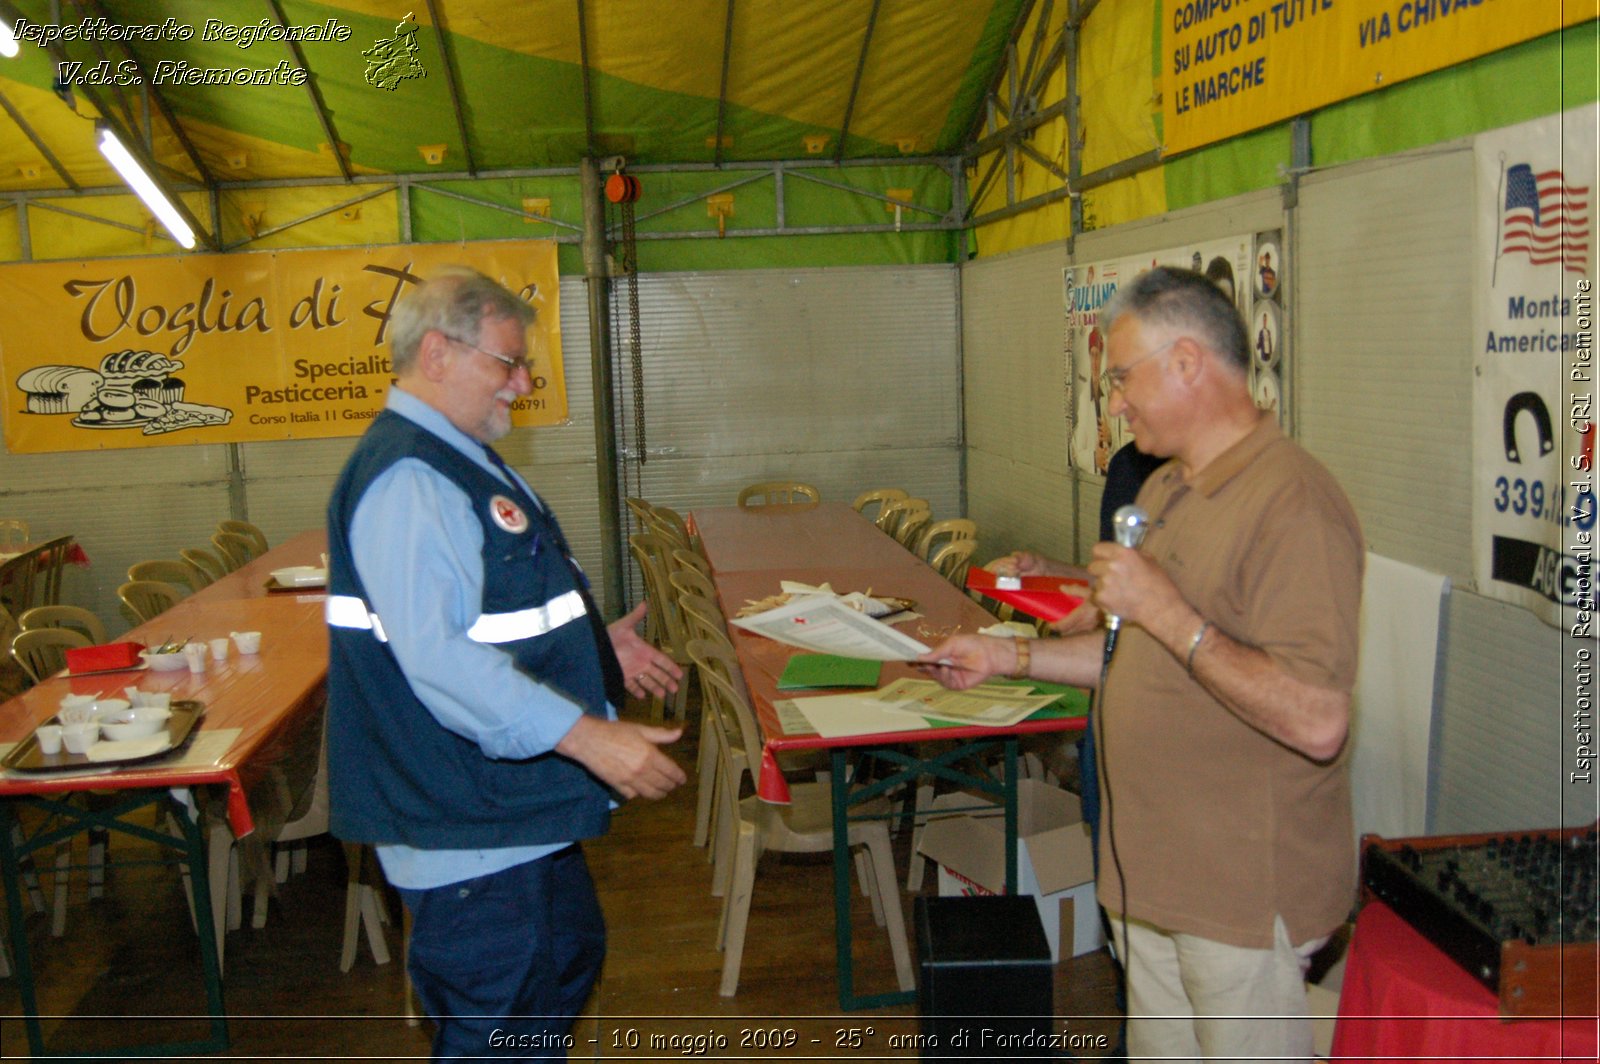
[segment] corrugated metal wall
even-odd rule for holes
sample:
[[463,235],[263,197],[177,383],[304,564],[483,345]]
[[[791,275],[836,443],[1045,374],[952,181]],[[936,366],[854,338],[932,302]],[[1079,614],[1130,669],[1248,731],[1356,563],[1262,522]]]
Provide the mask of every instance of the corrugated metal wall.
[[966,264],[962,276],[962,305],[968,514],[978,525],[982,544],[974,559],[984,561],[1016,549],[1034,549],[1056,557],[1071,558],[1075,552],[1074,488],[1067,466],[1067,375],[1062,347],[1064,332],[1062,270],[1067,262],[1063,245],[1055,244]]
[[[646,274],[638,280],[644,371],[646,462],[628,464],[624,491],[686,513],[698,507],[733,505],[740,487],[762,480],[795,479],[816,485],[825,499],[849,501],[870,488],[894,486],[928,499],[935,518],[958,516],[961,503],[957,270],[947,265]],[[635,451],[633,388],[627,359],[628,313],[620,283],[613,304],[618,359],[616,374],[624,447]]]
[[[1295,423],[1300,441],[1332,469],[1357,507],[1371,550],[1449,576],[1454,587],[1444,628],[1430,793],[1430,830],[1442,832],[1513,829],[1557,823],[1560,817],[1561,674],[1558,630],[1471,591],[1470,499],[1472,186],[1470,145],[1463,141],[1424,152],[1307,175],[1300,184],[1298,206],[1286,212],[1278,189],[1077,237],[1073,260],[1084,262],[1283,226],[1287,245]],[[970,516],[1001,533],[1001,547],[1026,546],[1080,561],[1095,538],[1101,478],[1078,476],[1076,533],[1062,528],[1074,494],[1073,474],[1067,473],[1061,356],[1063,246],[966,264],[962,273]]]
[[1559,632],[1531,615],[1473,593],[1471,530],[1472,383],[1474,370],[1471,278],[1475,203],[1471,143],[1464,140],[1409,155],[1312,174],[1302,182],[1295,249],[1299,415],[1303,442],[1329,465],[1356,504],[1372,551],[1450,577],[1453,588],[1445,626],[1430,789],[1429,830],[1439,832],[1504,830],[1551,825],[1561,821],[1561,745],[1563,724]]

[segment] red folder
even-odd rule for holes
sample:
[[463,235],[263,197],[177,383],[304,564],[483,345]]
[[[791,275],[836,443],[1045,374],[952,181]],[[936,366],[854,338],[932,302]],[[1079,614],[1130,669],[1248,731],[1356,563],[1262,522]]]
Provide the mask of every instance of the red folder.
[[[996,586],[998,578],[990,571],[974,566],[967,571],[966,587],[988,597],[1007,603],[1032,616],[1048,621],[1055,621],[1067,615],[1089,596],[1089,588],[1086,583],[1055,577],[1036,576],[1007,579],[1008,584],[1021,583],[1021,588]],[[1062,590],[1063,586],[1079,593],[1075,594]]]

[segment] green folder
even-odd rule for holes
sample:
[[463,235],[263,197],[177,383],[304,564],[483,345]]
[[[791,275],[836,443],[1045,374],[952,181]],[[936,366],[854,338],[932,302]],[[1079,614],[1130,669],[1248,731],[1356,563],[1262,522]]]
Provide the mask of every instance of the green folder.
[[801,653],[791,657],[777,684],[779,691],[836,688],[874,688],[878,686],[882,662],[874,660],[849,658],[834,655]]

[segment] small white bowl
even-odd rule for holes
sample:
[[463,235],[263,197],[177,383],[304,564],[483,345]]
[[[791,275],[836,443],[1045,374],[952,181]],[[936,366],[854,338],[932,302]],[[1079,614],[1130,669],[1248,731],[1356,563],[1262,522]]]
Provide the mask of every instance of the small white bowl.
[[127,711],[131,705],[130,700],[117,698],[96,699],[91,705],[91,712],[94,719],[103,719]]
[[147,650],[141,652],[141,656],[153,671],[177,671],[186,668],[186,659],[181,649],[175,652],[163,653],[157,653]]
[[163,729],[171,715],[170,711],[153,707],[134,707],[104,717],[99,721],[101,734],[107,741],[121,741],[145,738]]
[[325,568],[310,566],[293,566],[272,571],[272,577],[282,587],[293,587],[323,586],[326,582],[327,576]]

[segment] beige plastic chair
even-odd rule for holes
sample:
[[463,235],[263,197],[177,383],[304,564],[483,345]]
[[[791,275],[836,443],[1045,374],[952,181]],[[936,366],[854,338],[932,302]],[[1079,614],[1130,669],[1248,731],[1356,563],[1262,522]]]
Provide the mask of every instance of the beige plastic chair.
[[662,511],[658,509],[650,517],[646,531],[667,541],[671,549],[689,549],[689,540],[686,531],[681,524],[676,524],[662,516]]
[[930,523],[931,513],[927,508],[918,508],[902,512],[893,536],[901,545],[914,552],[916,543],[925,527]]
[[134,580],[122,584],[118,589],[117,593],[126,610],[137,624],[147,622],[174,606],[183,596],[172,584],[153,580]]
[[227,574],[229,570],[222,560],[209,550],[201,548],[187,548],[179,551],[180,557],[205,575],[209,582],[214,582]]
[[[694,846],[706,846],[717,828],[715,796],[719,787],[726,785],[727,776],[710,736],[713,709],[702,675],[701,680],[701,712],[697,766],[696,816],[693,837]],[[690,645],[698,641],[717,647],[720,653],[693,662],[698,674],[708,667],[726,670],[728,681],[740,690],[744,690],[744,681],[726,633],[725,621],[714,603],[702,596],[690,593],[679,598],[692,634]],[[717,833],[717,844],[707,855],[713,866],[713,896],[722,896],[724,889],[724,864],[729,852],[726,847],[732,837],[731,833]],[[734,753],[739,773],[733,777],[733,785],[738,789],[748,769],[741,749]]]
[[259,527],[247,521],[230,519],[225,519],[218,522],[217,531],[242,535],[251,541],[252,557],[258,557],[268,551],[269,545],[266,537]]
[[[852,503],[854,509],[875,521],[887,503],[902,500],[908,497],[908,492],[897,488],[881,488],[867,491],[858,496]],[[869,506],[873,508],[871,513],[867,513]]]
[[953,518],[933,522],[925,526],[917,537],[913,551],[925,559],[931,557],[933,553],[942,543],[977,538],[977,526],[973,520],[962,518]]
[[927,511],[931,509],[927,498],[908,497],[884,502],[874,523],[887,534],[894,536],[904,515],[919,510]]
[[130,581],[149,580],[161,581],[192,592],[207,586],[211,581],[202,571],[186,561],[153,560],[133,564],[128,569],[127,576]]
[[80,632],[64,628],[49,627],[21,631],[11,639],[10,650],[12,657],[35,684],[66,668],[66,650],[93,645],[88,637]]
[[[713,705],[711,735],[728,784],[719,788],[719,817],[732,835],[720,946],[725,951],[720,989],[722,997],[736,994],[758,861],[762,852],[831,852],[834,843],[829,785],[817,782],[790,784],[791,804],[783,807],[764,802],[754,795],[741,799],[733,783],[742,771],[733,751],[742,747],[746,767],[760,765],[760,742],[754,715],[744,694],[724,677],[731,667],[730,654],[705,640],[693,640],[689,649],[707,684],[706,697]],[[871,902],[875,921],[886,928],[900,988],[909,991],[915,983],[887,826],[883,820],[852,821],[848,829],[848,844],[857,849],[857,869]],[[872,802],[858,808],[864,814],[873,814]]]
[[717,596],[715,586],[710,577],[700,570],[692,566],[680,566],[670,574],[669,581],[678,593],[679,601],[681,607],[684,594],[699,596],[715,607]]
[[937,549],[929,559],[929,565],[957,587],[964,586],[966,572],[970,558],[977,546],[977,541],[969,539],[950,542]]
[[7,565],[22,563],[29,566],[28,575],[24,578],[25,600],[11,607],[15,614],[33,606],[59,604],[61,580],[67,554],[73,546],[74,536],[62,536],[47,542]]
[[211,539],[229,572],[234,571],[253,560],[255,556],[255,544],[249,537],[236,533],[220,531],[213,534]]
[[[644,578],[648,612],[647,635],[660,650],[682,667],[690,664],[685,647],[687,640],[677,606],[675,590],[669,582],[670,547],[664,539],[652,534],[639,533],[628,536],[629,548]],[[687,709],[688,683],[680,683],[677,693],[672,697],[671,714],[675,719],[684,719]],[[664,717],[669,709],[663,698],[655,702],[657,718]]]
[[742,489],[738,494],[737,503],[742,509],[777,504],[814,503],[820,500],[820,492],[816,487],[802,482],[784,481],[768,481],[752,484]]
[[0,553],[12,553],[18,551],[31,540],[30,526],[27,521],[17,518],[0,519]]
[[78,631],[89,638],[91,646],[107,642],[107,633],[101,619],[89,610],[70,605],[37,606],[24,612],[17,620],[19,630],[24,631],[49,628],[61,628]]
[[654,506],[652,512],[651,522],[653,528],[659,529],[664,528],[672,533],[665,538],[676,540],[675,546],[697,550],[695,539],[690,533],[685,519],[675,510],[666,506]]
[[649,518],[653,510],[652,504],[642,498],[629,496],[624,498],[624,503],[641,527],[647,527]]

